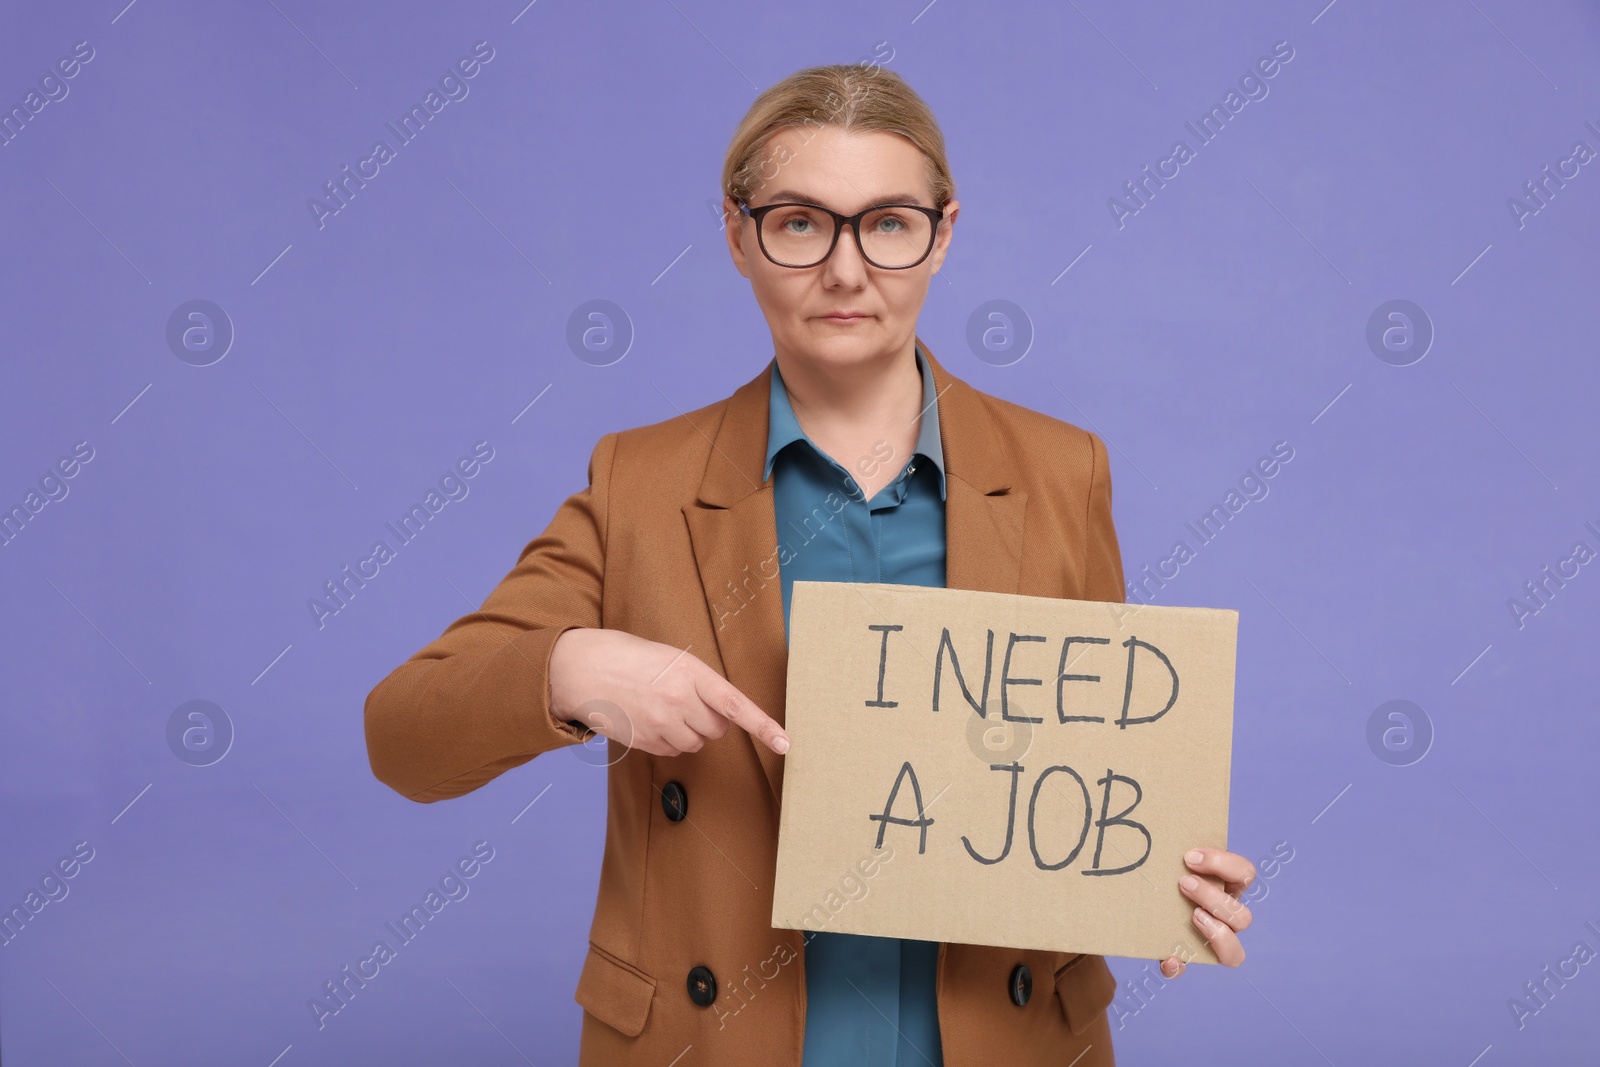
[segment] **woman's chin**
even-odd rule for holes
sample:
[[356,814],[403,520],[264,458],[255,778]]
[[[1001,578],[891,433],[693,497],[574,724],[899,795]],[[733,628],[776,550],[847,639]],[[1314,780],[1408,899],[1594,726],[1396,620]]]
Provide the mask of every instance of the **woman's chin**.
[[880,325],[874,318],[850,325],[840,324],[819,319],[809,321],[803,335],[804,349],[816,358],[842,364],[872,360],[882,354],[885,341]]

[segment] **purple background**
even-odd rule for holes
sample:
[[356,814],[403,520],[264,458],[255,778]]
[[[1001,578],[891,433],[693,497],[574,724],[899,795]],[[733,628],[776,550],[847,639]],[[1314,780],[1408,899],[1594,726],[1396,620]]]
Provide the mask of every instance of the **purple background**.
[[[1519,627],[1507,601],[1600,528],[1593,399],[1600,163],[1588,163],[1520,227],[1507,202],[1581,140],[1600,148],[1600,16],[1593,4],[1437,3],[966,4],[506,3],[8,4],[0,29],[0,104],[7,112],[83,39],[95,56],[1,151],[0,505],[9,510],[80,440],[95,455],[0,553],[5,611],[0,908],[14,907],[81,840],[95,855],[0,954],[0,1046],[7,1064],[573,1063],[582,1011],[572,1000],[596,888],[604,821],[603,776],[575,750],[547,755],[456,801],[419,807],[374,780],[365,753],[361,703],[379,678],[482,599],[583,478],[595,439],[727,396],[771,357],[770,335],[711,213],[730,132],[758,91],[804,65],[877,57],[909,80],[941,118],[964,211],[919,325],[934,354],[973,386],[1099,430],[1112,445],[1116,515],[1128,577],[1154,566],[1276,441],[1295,455],[1155,599],[1241,612],[1230,847],[1257,860],[1284,841],[1294,858],[1263,883],[1243,969],[1198,967],[1142,1002],[1123,988],[1115,1044],[1121,1062],[1498,1064],[1588,1061],[1600,1040],[1600,965],[1588,964],[1520,1028],[1507,1002],[1600,928],[1593,650],[1600,566],[1585,566]],[[307,1004],[480,839],[496,851],[470,888],[320,1031]],[[306,605],[480,440],[495,456],[419,537],[320,629]],[[1295,54],[1213,142],[1119,229],[1107,201],[1158,159],[1279,40]],[[482,40],[495,57],[321,229],[306,204]],[[1393,298],[1420,304],[1437,334],[1424,359],[1392,366],[1367,345],[1368,317]],[[167,319],[194,298],[220,305],[237,334],[225,359],[195,367],[168,347]],[[236,734],[223,760],[193,768],[168,747],[167,722],[190,699],[219,704]],[[594,298],[616,302],[635,333],[625,358],[579,358],[566,340],[570,315]],[[1434,734],[1425,758],[1407,765],[1367,741],[1373,711],[1396,698],[1415,702]],[[1019,343],[999,353],[968,345],[991,300],[1011,301]],[[1143,963],[1112,960],[1125,982]]]

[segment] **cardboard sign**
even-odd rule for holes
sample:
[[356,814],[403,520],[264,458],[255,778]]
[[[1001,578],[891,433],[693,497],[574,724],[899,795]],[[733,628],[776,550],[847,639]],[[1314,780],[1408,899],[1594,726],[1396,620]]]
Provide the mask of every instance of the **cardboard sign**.
[[792,747],[786,756],[773,919],[774,927],[1157,959],[1175,955],[1201,963],[1218,961],[1190,919],[1193,905],[1177,887],[1190,846],[1227,847],[1237,611],[1130,605],[902,585],[796,581],[792,593],[786,717]]

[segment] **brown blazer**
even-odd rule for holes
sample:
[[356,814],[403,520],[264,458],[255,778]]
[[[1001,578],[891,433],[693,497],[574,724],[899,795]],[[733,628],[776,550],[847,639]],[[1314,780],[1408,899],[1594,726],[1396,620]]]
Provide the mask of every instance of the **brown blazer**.
[[[412,800],[429,802],[461,795],[540,754],[592,736],[551,716],[546,674],[553,643],[569,627],[608,627],[692,651],[782,723],[787,665],[772,483],[761,478],[768,428],[769,364],[730,397],[664,422],[604,435],[591,453],[588,488],[569,497],[477,613],[459,619],[372,689],[364,707],[368,750],[375,777]],[[806,1014],[803,933],[770,925],[784,760],[737,728],[695,753],[666,758],[609,744],[607,831],[595,914],[575,998],[584,1008],[580,1064],[800,1065]],[[976,390],[950,374],[930,353],[946,467],[947,587],[1121,602],[1124,589],[1105,446],[1096,434]],[[1103,956],[941,943],[936,992],[944,1061],[950,1067],[1114,1064],[1107,1008],[1116,984]],[[689,997],[688,974],[697,965],[711,969],[717,984],[716,1000],[701,1008]],[[1021,1008],[1009,997],[1009,976],[1019,963],[1032,971],[1032,995]],[[662,790],[673,781],[687,793],[686,816],[669,820]]]

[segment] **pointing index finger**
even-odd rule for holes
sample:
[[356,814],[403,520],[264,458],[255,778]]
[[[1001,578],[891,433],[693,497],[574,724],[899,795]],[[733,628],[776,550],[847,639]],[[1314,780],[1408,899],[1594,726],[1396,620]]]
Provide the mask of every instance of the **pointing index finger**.
[[701,699],[711,708],[759,740],[775,753],[782,755],[789,749],[789,738],[784,728],[729,682],[708,668],[697,685]]

